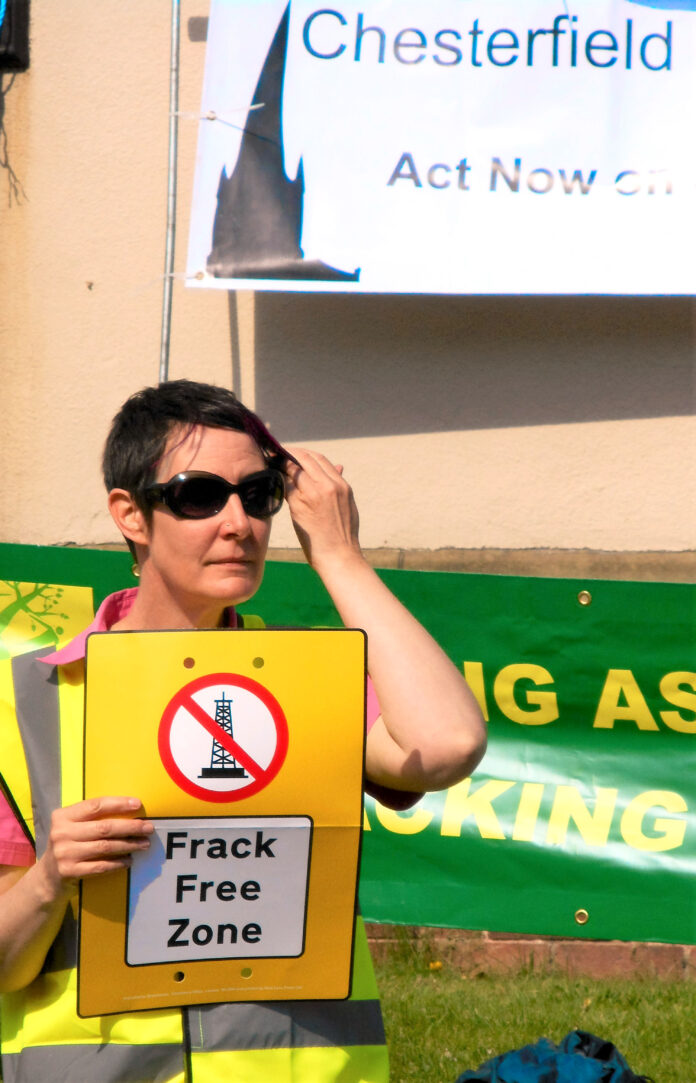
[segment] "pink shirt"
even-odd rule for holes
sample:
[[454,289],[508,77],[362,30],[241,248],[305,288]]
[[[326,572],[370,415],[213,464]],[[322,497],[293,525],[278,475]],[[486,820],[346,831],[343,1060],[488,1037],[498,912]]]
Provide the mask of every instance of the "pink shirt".
[[[67,664],[85,657],[87,636],[93,632],[105,632],[126,615],[132,607],[138,588],[129,588],[108,596],[100,606],[92,623],[66,646],[39,659],[48,664]],[[26,866],[33,864],[35,856],[33,847],[26,837],[4,794],[0,788],[0,864]],[[367,692],[367,731],[369,731],[381,711],[372,683],[368,677]],[[237,628],[237,614],[231,606],[227,611],[227,627]]]
[[0,865],[27,866],[33,864],[35,857],[33,846],[29,843],[11,809],[4,794],[0,790]]

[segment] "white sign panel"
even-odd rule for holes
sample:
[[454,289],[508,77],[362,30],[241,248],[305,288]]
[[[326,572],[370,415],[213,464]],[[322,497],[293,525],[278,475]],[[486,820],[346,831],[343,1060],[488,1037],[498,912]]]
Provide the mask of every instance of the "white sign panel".
[[283,957],[297,957],[303,953],[312,823],[308,817],[259,817],[186,820],[156,819],[149,849],[134,855],[129,878],[126,961],[131,966],[196,960]]
[[696,239],[696,0],[330,0],[212,0],[187,274],[190,285],[207,287],[364,292],[690,294],[696,292],[693,252]]

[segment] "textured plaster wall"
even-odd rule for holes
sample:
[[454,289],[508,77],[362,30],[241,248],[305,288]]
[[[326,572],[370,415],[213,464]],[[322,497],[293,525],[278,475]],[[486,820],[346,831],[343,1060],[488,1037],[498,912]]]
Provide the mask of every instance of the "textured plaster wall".
[[[242,294],[188,290],[180,277],[175,282],[170,374],[226,382],[259,409],[281,439],[321,448],[344,464],[360,500],[364,544],[369,547],[562,548],[681,551],[692,547],[696,531],[695,422],[696,316],[690,299],[360,297]],[[109,419],[129,392],[157,380],[166,210],[170,0],[32,0],[32,52],[30,72],[2,79],[0,114],[0,357],[3,407],[0,542],[96,544],[118,540],[104,509],[98,462]],[[197,114],[205,50],[200,31],[208,7],[203,0],[182,0],[180,111]],[[177,272],[184,268],[197,122],[185,115],[180,118]],[[295,544],[284,512],[275,527],[275,546]]]

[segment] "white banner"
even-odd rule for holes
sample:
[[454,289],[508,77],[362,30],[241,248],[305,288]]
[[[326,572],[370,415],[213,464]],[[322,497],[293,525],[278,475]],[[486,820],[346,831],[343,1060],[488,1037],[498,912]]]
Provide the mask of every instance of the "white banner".
[[345,292],[696,294],[696,0],[327,0],[212,0],[187,270],[189,283],[201,287]]

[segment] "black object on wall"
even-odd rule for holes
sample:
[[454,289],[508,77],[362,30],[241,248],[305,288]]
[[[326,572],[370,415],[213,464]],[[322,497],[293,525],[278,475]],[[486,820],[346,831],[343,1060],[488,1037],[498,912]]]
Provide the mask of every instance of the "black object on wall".
[[29,0],[0,0],[0,71],[25,71],[29,66]]

